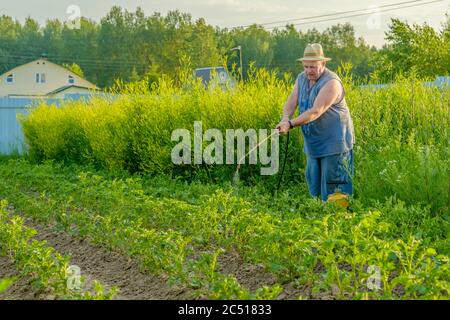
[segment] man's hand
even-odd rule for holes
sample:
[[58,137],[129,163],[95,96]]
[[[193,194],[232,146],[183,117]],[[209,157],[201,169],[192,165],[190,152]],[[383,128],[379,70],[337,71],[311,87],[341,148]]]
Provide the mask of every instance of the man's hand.
[[278,130],[280,134],[286,134],[290,129],[290,125],[288,121],[289,120],[282,120],[276,127]]

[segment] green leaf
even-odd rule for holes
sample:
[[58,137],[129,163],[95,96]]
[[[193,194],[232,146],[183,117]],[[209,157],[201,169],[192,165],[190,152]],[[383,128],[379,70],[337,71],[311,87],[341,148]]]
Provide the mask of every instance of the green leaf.
[[16,281],[16,277],[12,277],[10,278],[5,278],[0,280],[0,293],[5,291]]

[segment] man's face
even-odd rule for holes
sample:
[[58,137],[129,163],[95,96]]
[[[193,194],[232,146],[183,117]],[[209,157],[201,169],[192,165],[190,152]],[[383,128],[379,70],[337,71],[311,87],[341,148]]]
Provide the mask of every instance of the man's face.
[[325,68],[325,62],[323,61],[303,61],[303,65],[305,73],[309,80],[311,80],[316,81],[320,76],[323,72]]

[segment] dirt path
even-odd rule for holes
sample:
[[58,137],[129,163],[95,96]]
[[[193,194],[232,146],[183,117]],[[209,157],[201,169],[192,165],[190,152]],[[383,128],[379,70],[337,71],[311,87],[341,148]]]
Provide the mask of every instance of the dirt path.
[[[228,252],[218,257],[219,266],[219,270],[221,273],[233,275],[238,281],[242,285],[253,292],[264,286],[271,286],[278,282],[276,275],[267,272],[262,264],[252,264],[245,262],[237,251],[231,251],[233,252]],[[322,299],[320,295],[315,296],[311,295],[311,287],[309,286],[300,285],[293,283],[287,283],[282,285],[283,291],[278,297],[279,300],[297,300],[300,296],[304,298]]]
[[141,272],[138,263],[116,252],[112,252],[98,245],[93,245],[86,240],[69,234],[62,231],[56,231],[50,227],[35,223],[30,219],[26,219],[26,225],[37,230],[38,234],[34,238],[38,240],[45,240],[62,255],[66,255],[70,256],[70,263],[79,267],[82,275],[86,277],[88,283],[93,280],[99,280],[107,289],[115,286],[119,288],[119,292],[115,299],[134,300],[157,300],[180,299],[187,299],[191,298],[190,289],[174,286],[169,286],[165,277],[153,275]]
[[[78,266],[82,275],[86,277],[88,285],[93,280],[98,280],[107,288],[116,287],[120,290],[114,299],[133,300],[181,300],[193,298],[193,290],[188,288],[168,285],[166,277],[149,274],[141,272],[138,262],[126,257],[119,253],[110,251],[100,246],[91,244],[87,240],[35,222],[31,218],[25,217],[25,224],[29,227],[36,229],[38,233],[34,238],[40,241],[44,240],[61,254],[70,256],[70,264]],[[270,286],[277,282],[276,276],[264,271],[264,266],[251,264],[244,261],[238,252],[228,252],[218,257],[219,272],[233,275],[239,283],[253,292],[264,285]],[[34,290],[29,283],[29,279],[21,278],[12,285],[7,291],[0,295],[0,299],[52,299],[51,295]],[[289,283],[283,285],[283,291],[277,299],[296,299],[300,296],[307,298],[319,299],[323,297],[315,297],[310,295],[310,288]],[[13,276],[18,274],[13,263],[6,257],[0,257],[0,278]]]

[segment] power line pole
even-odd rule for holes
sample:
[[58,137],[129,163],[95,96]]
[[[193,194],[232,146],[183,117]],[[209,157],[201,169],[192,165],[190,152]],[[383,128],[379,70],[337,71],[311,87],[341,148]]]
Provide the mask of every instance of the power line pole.
[[230,49],[230,51],[239,50],[240,58],[240,80],[243,81],[243,71],[242,54],[242,48],[240,44],[239,46],[238,46],[234,48]]

